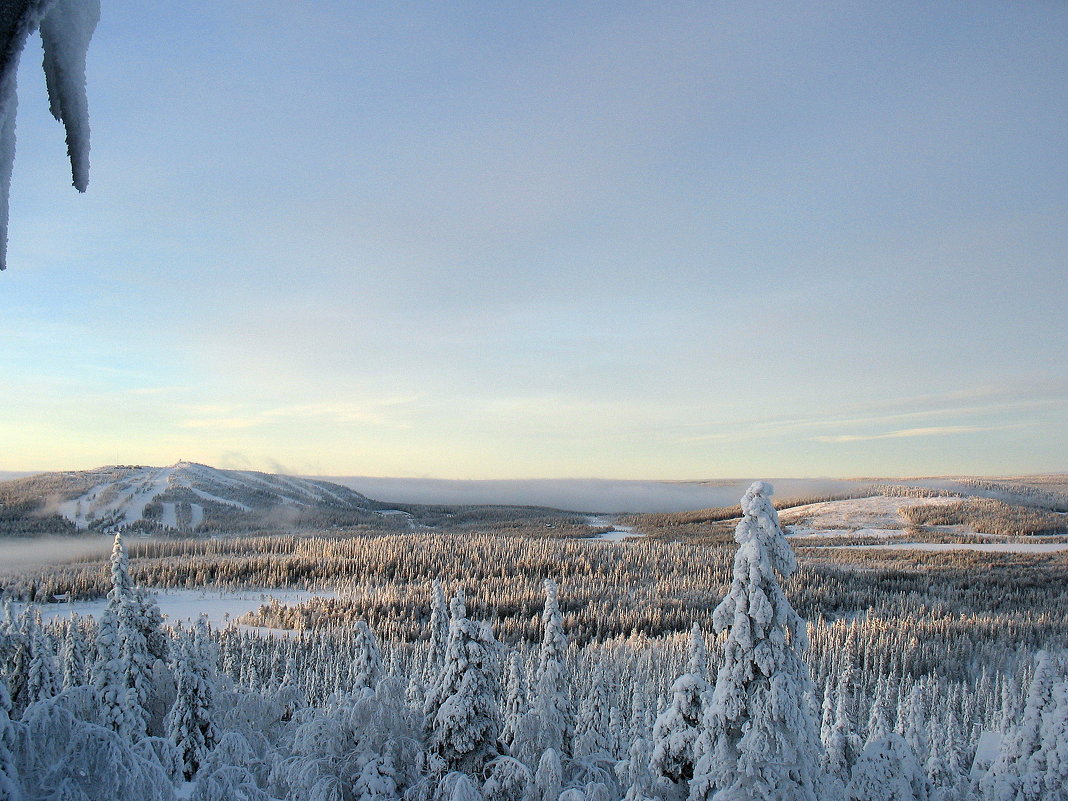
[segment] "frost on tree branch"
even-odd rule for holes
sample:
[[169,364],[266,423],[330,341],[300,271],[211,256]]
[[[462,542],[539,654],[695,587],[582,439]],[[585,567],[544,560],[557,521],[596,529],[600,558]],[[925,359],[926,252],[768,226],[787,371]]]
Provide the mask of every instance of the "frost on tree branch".
[[39,27],[44,51],[43,64],[51,114],[65,126],[68,153],[71,163],[74,188],[83,193],[87,187],[89,164],[89,131],[85,74],[87,48],[100,16],[100,0],[0,0],[0,270],[5,269],[10,188],[15,150],[15,120],[17,108],[16,84],[19,61],[28,36]]

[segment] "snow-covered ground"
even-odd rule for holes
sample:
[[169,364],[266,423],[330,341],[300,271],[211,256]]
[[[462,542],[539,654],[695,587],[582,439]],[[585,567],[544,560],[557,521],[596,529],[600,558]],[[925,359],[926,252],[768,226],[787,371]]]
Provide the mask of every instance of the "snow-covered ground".
[[119,482],[98,485],[80,497],[60,503],[58,513],[70,520],[80,529],[87,528],[90,522],[97,519],[113,519],[120,524],[132,524],[143,517],[145,507],[157,496],[166,491],[175,467],[158,468],[146,467],[136,469],[128,476]]
[[[908,524],[898,510],[906,507],[943,505],[960,500],[952,497],[912,498],[874,496],[866,498],[824,502],[783,510],[780,515],[786,535],[795,540],[820,537],[881,538],[900,538],[906,536]],[[908,542],[899,540],[894,542],[851,545],[831,545],[823,547],[847,547],[871,549],[906,549],[931,551],[964,550],[987,552],[1047,553],[1068,550],[1068,543],[1026,542],[956,543]],[[944,530],[946,534],[968,534],[993,540],[1008,539],[999,535],[970,531],[961,526],[935,527],[930,530]]]
[[624,526],[615,526],[613,530],[602,534],[594,539],[603,541],[620,542],[626,539],[644,536],[642,533],[635,531],[632,527]]
[[[789,508],[780,512],[780,518],[793,534],[821,534],[842,531],[848,533],[860,530],[879,531],[899,531],[907,528],[908,523],[898,510],[905,507],[941,505],[958,502],[959,498],[950,497],[916,498],[874,496],[872,497],[824,502]],[[884,536],[880,533],[872,536]]]
[[840,549],[844,548],[873,550],[877,549],[938,551],[967,550],[986,552],[1015,553],[1050,553],[1068,550],[1068,543],[1029,542],[1025,543],[961,543],[895,542],[890,543],[851,545],[832,545],[823,547],[831,549]]
[[[180,620],[187,623],[194,621],[202,614],[206,614],[212,626],[224,626],[229,622],[275,599],[286,605],[298,604],[314,597],[336,597],[333,591],[273,590],[220,591],[172,589],[154,591],[161,611],[170,625]],[[40,605],[42,618],[46,621],[76,612],[82,616],[97,617],[106,606],[106,599]],[[16,610],[22,605],[15,604]]]
[[194,487],[188,487],[192,492],[200,498],[205,500],[219,503],[237,508],[243,511],[251,511],[251,507],[232,499],[225,498],[202,490]]
[[784,528],[787,537],[799,539],[818,537],[864,537],[877,538],[899,536],[903,533],[901,529],[865,528],[855,530],[845,529],[814,530],[806,528],[800,528],[793,526],[788,526]]
[[644,536],[643,532],[638,532],[632,527],[628,526],[616,525],[611,518],[603,516],[588,516],[587,523],[590,527],[601,528],[608,526],[612,526],[612,530],[608,531],[590,539],[600,541],[620,542],[629,538],[636,538]]

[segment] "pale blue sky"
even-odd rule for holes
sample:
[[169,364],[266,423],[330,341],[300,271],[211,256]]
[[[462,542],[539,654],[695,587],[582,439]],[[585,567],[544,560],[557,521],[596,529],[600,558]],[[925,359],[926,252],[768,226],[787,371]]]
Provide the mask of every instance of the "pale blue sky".
[[145,2],[107,0],[88,59],[93,168],[86,196],[70,190],[61,128],[48,116],[36,37],[23,57],[8,264],[0,279],[0,470],[76,468],[116,462],[164,464],[183,459],[306,473],[488,478],[581,476],[654,478],[1036,472],[1068,469],[1068,98],[1068,4],[1061,2],[547,3]]

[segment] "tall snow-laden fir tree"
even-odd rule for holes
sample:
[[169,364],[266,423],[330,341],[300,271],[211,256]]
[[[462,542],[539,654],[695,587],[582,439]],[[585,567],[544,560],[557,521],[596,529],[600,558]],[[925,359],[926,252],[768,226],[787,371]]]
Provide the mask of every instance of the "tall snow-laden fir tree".
[[215,712],[215,668],[211,661],[210,646],[202,641],[203,635],[192,634],[181,635],[178,646],[175,666],[176,682],[176,699],[166,719],[168,736],[175,743],[181,756],[186,778],[190,780],[204,762],[217,740],[217,734],[214,722]]
[[1053,688],[1054,707],[1044,718],[1040,734],[1043,745],[1043,771],[1040,775],[1045,794],[1042,797],[1051,801],[1068,801],[1068,681],[1062,681]]
[[35,699],[31,697],[29,686],[29,678],[32,659],[33,618],[29,609],[24,609],[17,619],[8,624],[8,638],[7,648],[9,652],[3,666],[11,701],[13,718],[19,718],[25,710]]
[[97,693],[102,723],[127,739],[134,740],[144,735],[146,722],[144,708],[138,704],[136,696],[127,684],[127,671],[124,663],[119,632],[119,625],[114,608],[109,603],[101,614],[96,635],[97,659],[94,671],[94,683]]
[[534,775],[535,787],[535,798],[539,801],[554,801],[559,798],[562,789],[563,777],[563,771],[559,753],[553,747],[544,751],[540,758]]
[[875,740],[884,736],[893,730],[891,691],[886,677],[880,676],[876,684],[867,726],[867,738],[864,745],[869,744]]
[[892,731],[885,731],[882,735],[875,737],[865,747],[853,769],[851,779],[845,790],[846,801],[928,801],[929,789],[924,772],[910,746],[902,736]]
[[427,656],[424,684],[431,689],[438,681],[445,662],[445,657],[448,645],[449,633],[449,613],[444,591],[440,581],[436,579],[432,583],[430,626],[430,647]]
[[619,763],[616,768],[618,776],[626,790],[623,801],[648,801],[652,794],[653,776],[649,768],[651,752],[651,746],[649,741],[643,737],[638,737],[631,743],[627,758]]
[[786,599],[775,574],[790,577],[797,569],[795,557],[780,528],[776,511],[770,502],[771,486],[759,481],[751,485],[742,499],[743,517],[734,534],[739,547],[734,559],[732,583],[726,596],[713,613],[715,632],[728,631],[723,661],[703,724],[701,752],[691,785],[690,801],[815,801],[821,751],[812,708],[812,689],[807,669],[800,656],[808,642],[805,624]]
[[580,705],[579,712],[576,719],[575,732],[573,739],[573,755],[576,760],[592,758],[609,759],[611,754],[609,707],[606,689],[606,679],[603,667],[598,667],[595,671],[592,682]]
[[535,689],[534,710],[541,724],[541,748],[552,748],[562,754],[570,754],[570,707],[566,670],[567,637],[564,632],[558,600],[558,590],[555,581],[545,579],[546,599],[542,617],[544,629],[539,656],[537,684]]
[[125,683],[132,692],[133,712],[141,716],[142,722],[138,728],[143,733],[147,725],[153,690],[152,678],[154,659],[149,650],[146,634],[145,615],[142,603],[145,597],[137,591],[130,576],[128,558],[120,531],[115,537],[110,564],[112,588],[108,595],[107,612],[112,615],[117,623],[117,637]]
[[518,652],[514,650],[509,654],[505,679],[504,700],[502,712],[503,721],[501,739],[506,745],[511,745],[514,740],[520,719],[527,712],[527,706],[524,677],[521,660]]
[[144,637],[147,650],[150,658],[166,663],[170,659],[169,648],[170,641],[163,627],[163,617],[154,594],[145,588],[137,587],[134,591],[134,599],[136,611],[136,624]]
[[68,622],[64,638],[63,655],[63,688],[68,689],[86,684],[87,678],[86,644],[80,617],[75,613]]
[[707,651],[703,635],[698,624],[694,622],[690,635],[690,653],[686,671],[673,683],[671,705],[658,716],[653,728],[653,749],[650,766],[654,774],[676,783],[688,782],[694,776],[695,746],[700,733],[703,708],[703,698],[710,688],[706,679],[707,665]]
[[520,761],[508,756],[500,756],[490,762],[487,768],[488,776],[482,787],[484,801],[525,801],[532,795],[534,779],[529,769]]
[[1041,651],[1036,656],[1036,668],[1029,687],[1021,721],[1005,738],[998,757],[979,783],[983,796],[990,801],[1040,801],[1044,798],[1041,777],[1045,772],[1042,735],[1043,722],[1056,712],[1055,688],[1062,679],[1057,662],[1049,652]]
[[356,622],[356,630],[353,654],[354,658],[351,669],[352,675],[352,689],[356,691],[375,688],[382,676],[382,656],[377,639],[365,621],[361,620]]
[[430,749],[445,771],[460,771],[473,775],[480,775],[487,762],[498,755],[497,745],[500,723],[496,695],[500,680],[500,648],[488,624],[467,619],[464,594],[461,590],[453,599],[451,612],[450,633],[445,663],[439,682],[434,686],[424,706]]
[[11,703],[6,684],[0,675],[0,801],[21,801],[22,793],[17,769],[14,757],[11,751],[11,746],[15,739],[14,734],[14,725],[10,719]]
[[33,702],[53,697],[59,690],[59,679],[50,639],[43,630],[39,611],[34,608],[30,632],[30,640],[31,656],[27,684],[28,698]]
[[863,745],[855,730],[855,722],[852,716],[852,700],[851,683],[853,679],[852,671],[845,671],[839,679],[835,703],[835,715],[826,744],[826,771],[845,783],[849,781],[852,768],[862,752]]

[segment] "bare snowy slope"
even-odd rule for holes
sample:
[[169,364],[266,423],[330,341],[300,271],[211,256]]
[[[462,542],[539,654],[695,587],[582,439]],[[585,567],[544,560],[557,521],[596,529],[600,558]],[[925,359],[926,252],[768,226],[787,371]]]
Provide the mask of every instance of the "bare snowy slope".
[[276,526],[350,524],[372,517],[372,501],[348,488],[325,481],[267,474],[253,471],[221,470],[197,463],[181,462],[168,467],[110,466],[94,470],[39,474],[0,484],[0,506],[12,520],[19,510],[22,516],[42,520],[57,517],[75,530],[113,531],[124,528],[157,531],[245,530]]
[[793,507],[780,513],[780,520],[794,534],[815,534],[871,532],[881,534],[904,531],[909,525],[901,510],[912,506],[925,505],[943,506],[958,503],[960,498],[956,496],[938,497],[917,497],[873,496],[820,502]]

